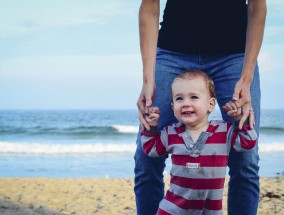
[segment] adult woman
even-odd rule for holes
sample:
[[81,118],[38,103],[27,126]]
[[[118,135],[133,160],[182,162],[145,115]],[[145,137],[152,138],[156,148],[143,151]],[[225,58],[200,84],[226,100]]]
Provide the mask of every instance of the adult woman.
[[[266,0],[248,0],[248,4],[243,0],[228,1],[224,0],[198,0],[168,0],[164,12],[163,21],[159,31],[159,0],[142,0],[139,15],[140,43],[143,66],[143,86],[137,104],[139,111],[139,118],[143,127],[150,129],[144,118],[147,113],[147,107],[158,106],[161,113],[159,128],[174,123],[175,119],[170,106],[171,101],[170,88],[173,79],[183,71],[189,69],[198,69],[206,72],[213,80],[215,84],[218,104],[221,108],[225,103],[233,99],[237,106],[242,106],[243,116],[240,123],[240,127],[250,114],[250,109],[253,108],[255,116],[255,130],[259,132],[260,104],[260,94],[259,73],[256,61],[262,43],[266,12]],[[257,213],[258,200],[259,196],[258,155],[257,147],[252,151],[239,154],[231,152],[229,161],[230,175],[228,206],[228,214],[247,214],[252,215]],[[137,149],[135,155],[135,189],[137,208],[137,213],[148,215],[155,214],[160,200],[163,198],[164,192],[163,173],[165,158],[152,159],[143,154],[140,144],[140,137],[138,133],[137,142]],[[222,115],[225,120],[230,120],[223,111]]]

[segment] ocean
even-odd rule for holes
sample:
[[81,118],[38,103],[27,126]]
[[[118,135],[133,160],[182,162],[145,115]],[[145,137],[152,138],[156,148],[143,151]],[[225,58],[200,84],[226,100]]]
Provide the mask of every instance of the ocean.
[[[0,177],[40,177],[63,178],[70,177],[74,178],[105,177],[117,178],[126,177],[134,177],[134,160],[133,158],[136,147],[136,135],[139,124],[137,110],[0,110]],[[259,140],[260,168],[260,177],[272,177],[284,174],[284,110],[262,110],[261,121],[261,127]],[[210,116],[211,119],[220,119],[220,113],[216,109]],[[165,173],[168,174],[171,166],[170,159],[167,159]]]

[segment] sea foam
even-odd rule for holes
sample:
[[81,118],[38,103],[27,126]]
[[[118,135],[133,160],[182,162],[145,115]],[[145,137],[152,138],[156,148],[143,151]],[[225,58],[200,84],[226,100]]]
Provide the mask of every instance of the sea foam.
[[135,151],[136,145],[134,144],[111,144],[107,143],[85,144],[57,144],[35,143],[18,143],[4,142],[0,142],[0,153],[27,154],[76,154],[99,153],[118,153],[127,152],[131,153]]
[[139,128],[138,126],[131,126],[117,125],[113,125],[112,127],[117,130],[119,131],[117,132],[124,133],[137,133]]
[[[13,154],[76,154],[109,153],[134,153],[136,148],[136,143],[123,143],[119,144],[105,143],[97,143],[69,144],[63,143],[65,144],[39,143],[32,143],[0,142],[0,153]],[[264,153],[265,152],[284,152],[284,142],[276,142],[274,143],[259,144],[259,151]]]

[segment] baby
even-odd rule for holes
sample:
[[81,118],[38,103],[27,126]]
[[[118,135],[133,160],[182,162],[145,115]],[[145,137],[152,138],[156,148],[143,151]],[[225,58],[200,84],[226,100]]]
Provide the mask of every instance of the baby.
[[170,187],[164,198],[160,203],[157,213],[161,215],[167,214],[174,214],[178,215],[189,214],[222,214],[222,198],[228,157],[231,150],[240,151],[250,150],[256,145],[257,139],[256,131],[246,123],[242,128],[238,128],[238,122],[242,116],[241,108],[237,109],[233,101],[229,102],[223,107],[234,122],[234,124],[220,120],[215,120],[209,121],[208,116],[213,110],[216,103],[214,83],[205,73],[197,70],[188,70],[174,79],[172,86],[172,106],[175,116],[179,122],[170,126],[165,127],[162,131],[158,131],[159,109],[156,107],[149,108],[146,120],[151,127],[150,131],[142,130],[141,133],[142,137],[141,142],[144,152],[151,157],[157,157],[171,154],[172,163],[171,174]]

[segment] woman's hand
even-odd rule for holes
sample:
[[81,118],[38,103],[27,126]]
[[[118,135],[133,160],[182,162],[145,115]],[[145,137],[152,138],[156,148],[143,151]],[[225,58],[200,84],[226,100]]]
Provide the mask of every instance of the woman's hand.
[[248,118],[249,118],[249,122],[250,128],[253,128],[255,123],[254,120],[254,115],[251,102],[251,97],[250,90],[251,82],[246,82],[241,80],[243,79],[240,79],[237,83],[235,87],[234,93],[232,99],[235,105],[235,109],[234,110],[241,108],[242,112],[242,115],[239,124],[239,128],[241,129],[245,123]]
[[[226,111],[228,116],[231,117],[234,122],[238,122],[237,123],[240,130],[243,126],[244,125],[246,125],[251,122],[254,122],[254,113],[252,107],[249,111],[249,119],[247,122],[247,117],[245,121],[241,126],[240,123],[241,118],[242,120],[243,114],[242,107],[238,107],[238,105],[235,101],[231,101],[227,103],[221,108]],[[251,130],[255,124],[251,125],[250,126]]]
[[152,102],[155,92],[155,83],[153,82],[147,82],[149,83],[144,83],[139,97],[137,103],[138,110],[140,123],[141,123],[142,127],[148,131],[150,130],[150,126],[146,120],[145,119],[146,115],[150,114],[149,113],[148,109],[152,106]]

